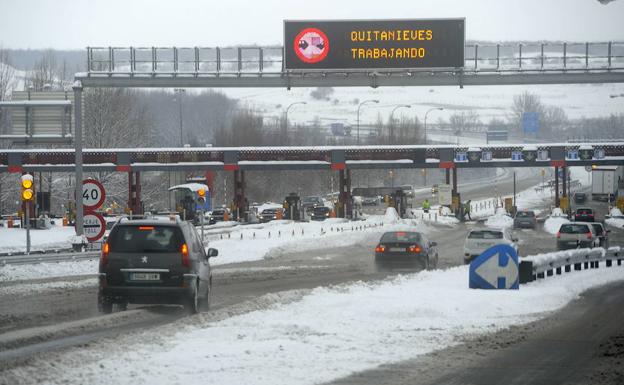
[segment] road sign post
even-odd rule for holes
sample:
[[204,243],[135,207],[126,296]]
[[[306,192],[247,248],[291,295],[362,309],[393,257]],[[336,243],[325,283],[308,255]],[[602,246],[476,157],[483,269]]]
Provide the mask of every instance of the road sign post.
[[515,290],[519,289],[519,268],[518,255],[514,248],[506,244],[500,244],[489,248],[480,255],[470,264],[469,273],[469,288],[478,289],[510,289]]

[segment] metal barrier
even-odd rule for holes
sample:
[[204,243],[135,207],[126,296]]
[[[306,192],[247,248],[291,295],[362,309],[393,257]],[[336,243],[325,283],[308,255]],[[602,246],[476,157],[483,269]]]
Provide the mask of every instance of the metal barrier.
[[571,272],[573,267],[575,271],[592,268],[599,268],[601,262],[605,262],[606,267],[611,267],[616,260],[618,266],[621,266],[624,253],[620,247],[612,247],[605,250],[604,248],[565,250],[546,254],[542,254],[523,258],[520,264],[520,284],[527,283],[549,276],[559,275],[563,272]]

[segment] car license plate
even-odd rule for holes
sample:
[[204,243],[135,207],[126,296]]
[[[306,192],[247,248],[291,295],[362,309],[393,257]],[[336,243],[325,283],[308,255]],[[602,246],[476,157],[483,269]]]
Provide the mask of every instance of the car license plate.
[[477,246],[480,247],[488,247],[488,248],[492,245],[489,243],[477,243]]
[[389,251],[392,252],[406,252],[406,249],[404,248],[399,248],[395,247],[393,248],[389,248]]
[[160,280],[160,274],[158,273],[132,273],[130,274],[130,278],[131,280],[140,281],[147,281]]

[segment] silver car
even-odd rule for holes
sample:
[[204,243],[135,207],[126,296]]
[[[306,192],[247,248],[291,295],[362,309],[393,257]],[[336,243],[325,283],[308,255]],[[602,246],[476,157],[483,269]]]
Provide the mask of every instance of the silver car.
[[591,223],[585,222],[575,222],[571,223],[562,224],[556,235],[557,240],[556,242],[558,250],[581,248],[592,248],[595,246],[599,246],[599,239]]

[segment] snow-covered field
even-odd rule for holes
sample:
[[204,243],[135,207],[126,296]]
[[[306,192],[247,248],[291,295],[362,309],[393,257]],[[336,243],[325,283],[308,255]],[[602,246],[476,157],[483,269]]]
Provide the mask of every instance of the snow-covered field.
[[621,113],[624,106],[624,99],[609,97],[623,93],[624,87],[620,84],[599,84],[595,85],[553,85],[493,86],[465,87],[461,90],[457,87],[414,87],[346,88],[336,87],[326,100],[318,100],[311,97],[312,88],[272,89],[224,89],[227,95],[241,100],[269,118],[281,117],[288,105],[295,101],[304,101],[308,104],[295,106],[289,110],[288,117],[292,122],[305,123],[311,122],[317,117],[328,126],[335,121],[350,123],[355,128],[359,102],[369,99],[379,99],[379,104],[367,104],[360,109],[360,121],[362,125],[373,124],[379,115],[386,121],[394,107],[399,104],[412,104],[410,109],[403,108],[395,112],[394,117],[417,117],[422,121],[427,110],[432,107],[443,107],[444,111],[436,111],[428,115],[428,123],[436,122],[439,117],[447,119],[451,114],[474,110],[484,123],[495,117],[506,119],[513,101],[514,96],[529,92],[540,96],[542,104],[564,108],[569,118],[595,117]]
[[[387,364],[404,360],[460,343],[463,339],[540,319],[559,309],[588,289],[624,278],[624,270],[620,267],[584,271],[534,282],[511,291],[468,290],[468,266],[461,266],[442,271],[428,271],[391,278],[375,283],[361,283],[318,288],[303,297],[301,292],[291,293],[291,303],[287,294],[272,295],[275,303],[267,308],[212,322],[209,313],[196,316],[191,320],[185,319],[137,336],[125,337],[33,361],[26,367],[6,372],[7,376],[20,376],[26,383],[103,384],[169,384],[174,383],[236,385],[245,383],[279,385],[316,384]],[[257,302],[270,302],[271,298],[263,298]]]
[[[70,237],[75,235],[74,227],[64,227],[57,224],[52,226],[50,230],[31,230],[31,250],[53,249],[56,248],[60,249],[67,248],[71,248]],[[0,227],[0,252],[22,252],[26,250],[26,229]]]

